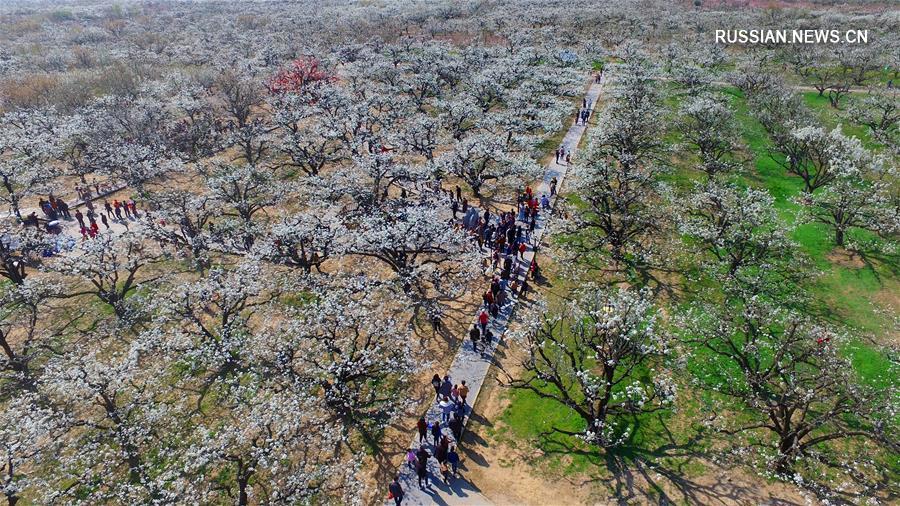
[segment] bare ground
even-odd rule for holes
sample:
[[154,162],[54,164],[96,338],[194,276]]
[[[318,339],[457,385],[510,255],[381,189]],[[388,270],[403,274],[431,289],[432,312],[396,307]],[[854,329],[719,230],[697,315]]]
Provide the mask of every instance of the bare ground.
[[[807,504],[808,500],[790,485],[768,482],[744,470],[724,468],[705,460],[697,460],[706,470],[696,476],[679,474],[676,469],[655,468],[642,464],[634,464],[614,470],[598,469],[596,475],[561,475],[557,472],[532,465],[529,461],[542,452],[525,442],[514,447],[489,435],[505,432],[500,418],[509,403],[503,387],[495,381],[487,382],[474,408],[475,414],[464,437],[462,475],[497,505],[642,504],[676,503],[722,505],[767,504]],[[516,356],[516,351],[505,348],[506,355],[500,364],[512,365]],[[490,377],[502,374],[496,367],[491,370]]]

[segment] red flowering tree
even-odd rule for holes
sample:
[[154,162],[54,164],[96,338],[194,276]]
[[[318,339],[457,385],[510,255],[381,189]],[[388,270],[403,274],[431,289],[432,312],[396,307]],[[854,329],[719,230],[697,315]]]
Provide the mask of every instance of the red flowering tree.
[[331,82],[335,80],[335,76],[322,68],[321,62],[317,58],[309,56],[304,56],[294,60],[286,67],[278,71],[274,76],[270,78],[267,84],[269,91],[274,94],[295,93],[300,91],[310,84],[318,82]]

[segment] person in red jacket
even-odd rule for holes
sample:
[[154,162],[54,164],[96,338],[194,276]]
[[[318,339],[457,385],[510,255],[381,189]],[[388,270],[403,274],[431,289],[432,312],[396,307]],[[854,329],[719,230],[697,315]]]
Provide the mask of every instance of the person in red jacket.
[[486,330],[489,319],[489,316],[486,310],[482,310],[479,315],[478,320],[479,318],[479,323],[481,327],[482,333]]

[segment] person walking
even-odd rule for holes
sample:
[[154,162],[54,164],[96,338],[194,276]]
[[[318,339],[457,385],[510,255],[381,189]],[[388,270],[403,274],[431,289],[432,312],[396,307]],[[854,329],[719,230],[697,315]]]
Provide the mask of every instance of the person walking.
[[555,196],[558,182],[556,177],[551,178],[550,189],[550,194],[551,196]]
[[463,424],[462,423],[462,417],[457,417],[455,414],[452,419],[449,421],[448,426],[456,442],[461,440]]
[[68,220],[71,219],[71,215],[69,211],[69,205],[63,200],[62,199],[58,199],[58,206],[64,218]]
[[417,423],[417,428],[419,435],[419,440],[420,444],[425,442],[426,440],[428,425],[424,417],[420,417]]
[[435,457],[439,464],[443,464],[446,460],[449,452],[449,439],[442,439],[440,444],[437,447],[435,451]]
[[100,214],[101,221],[108,231],[111,228],[108,222],[107,218],[105,214]]
[[75,217],[81,228],[85,228],[84,217],[80,210],[76,209],[75,216]]
[[415,470],[415,464],[417,459],[416,457],[416,453],[414,449],[410,448],[407,453],[406,459],[408,467],[412,470]]
[[440,394],[441,380],[439,374],[434,374],[433,379],[432,377],[431,383],[435,391],[435,403],[440,399]]
[[491,344],[493,339],[493,334],[491,330],[490,329],[486,329],[482,336],[483,346],[483,354]]
[[480,331],[477,325],[473,325],[469,333],[469,336],[472,342],[473,351],[478,352],[478,343],[480,339]]
[[104,200],[104,207],[106,211],[108,218],[112,219],[114,215],[112,207],[108,200]]
[[396,476],[389,486],[389,497],[394,499],[396,506],[400,506],[403,499],[404,495],[403,489],[399,483],[399,476]]
[[460,402],[455,405],[454,415],[460,419],[461,420],[463,420],[466,414],[466,406],[461,402]]
[[417,465],[423,462],[427,464],[427,460],[430,456],[424,445],[420,445],[419,449],[415,452],[416,461]]
[[483,295],[483,301],[485,306],[489,306],[494,303],[494,295],[492,291],[493,290],[487,290]]
[[442,435],[440,423],[437,419],[432,424],[431,429],[431,433],[435,446],[438,445]]
[[458,477],[458,467],[460,460],[459,454],[458,454],[456,449],[457,445],[452,445],[448,451],[447,460],[451,468],[454,477]]
[[[417,458],[416,471],[418,482],[420,489],[423,489],[429,486],[427,463],[427,458],[430,456],[424,448],[420,448],[420,450],[417,454]],[[422,457],[424,452],[424,458]]]
[[469,392],[469,388],[467,385],[465,380],[462,380],[460,385],[458,389],[458,394],[462,404],[466,406],[467,402],[466,400]]
[[442,397],[448,397],[451,395],[452,387],[452,383],[450,379],[449,375],[445,375],[442,384],[441,382],[440,392],[439,392]]
[[441,411],[441,423],[446,424],[450,421],[450,415],[454,407],[454,403],[445,395],[442,400],[439,404]]
[[444,485],[449,485],[450,472],[448,464],[446,461],[440,463],[440,469]]
[[479,315],[479,325],[480,323],[482,333],[484,333],[487,329],[487,325],[489,320],[489,316],[486,310],[482,309],[482,310]]

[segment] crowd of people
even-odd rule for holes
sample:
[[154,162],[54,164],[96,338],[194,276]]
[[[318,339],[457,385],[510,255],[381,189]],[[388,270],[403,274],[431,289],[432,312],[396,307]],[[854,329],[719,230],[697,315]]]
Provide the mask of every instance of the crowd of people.
[[[63,231],[58,220],[77,221],[80,233],[83,240],[96,237],[100,231],[100,223],[109,231],[111,228],[110,222],[118,223],[129,229],[129,222],[139,219],[139,212],[135,200],[130,198],[121,200],[115,199],[111,202],[105,199],[103,205],[103,209],[98,211],[90,195],[90,190],[78,187],[78,193],[80,197],[87,194],[88,198],[83,201],[85,212],[78,208],[73,211],[65,199],[55,197],[52,193],[48,195],[47,199],[39,198],[38,204],[46,225],[46,231],[53,234],[58,234]],[[40,227],[41,221],[35,210],[23,218],[24,226]]]
[[[483,212],[473,206],[463,197],[460,185],[447,192],[452,215],[451,224],[467,231],[485,255],[485,271],[491,275],[490,284],[483,294],[476,321],[468,331],[473,351],[483,356],[493,343],[494,335],[489,324],[514,297],[524,298],[529,288],[527,280],[540,277],[536,255],[527,263],[524,256],[530,246],[536,254],[537,246],[534,234],[540,214],[551,210],[551,198],[557,194],[558,180],[554,176],[549,183],[550,196],[543,194],[538,198],[529,185],[517,191],[516,210],[493,215],[487,208]],[[436,373],[432,380],[439,419],[429,420],[423,415],[417,422],[419,448],[409,448],[406,457],[406,465],[415,472],[419,487],[423,489],[430,486],[428,460],[433,457],[437,460],[443,482],[449,484],[451,478],[458,477],[459,455],[457,451],[468,409],[467,398],[469,390],[465,380],[455,385],[448,374],[442,378]],[[389,497],[399,506],[405,495],[397,475],[389,486]],[[572,152],[561,145],[555,152],[555,163],[571,164]],[[585,97],[575,120],[586,124],[592,112]],[[435,331],[440,329],[439,319],[432,319]],[[452,439],[442,431],[443,426],[448,429]],[[430,435],[433,454],[427,448]],[[595,78],[600,81],[602,70]]]
[[[457,444],[461,440],[464,420],[468,408],[467,399],[469,388],[465,380],[455,385],[448,374],[442,378],[436,374],[432,377],[432,385],[435,391],[435,402],[439,409],[439,419],[428,421],[424,415],[417,422],[419,449],[411,448],[407,451],[406,462],[407,466],[416,473],[419,487],[424,489],[430,485],[428,462],[433,456],[437,461],[443,483],[449,484],[452,477],[458,477],[459,455],[457,451]],[[396,479],[389,490],[398,506],[402,500],[403,492]],[[431,439],[432,453],[427,450],[429,438]],[[450,434],[445,434],[443,430],[446,426]]]
[[[459,186],[448,192],[453,225],[465,229],[485,255],[485,269],[491,276],[491,282],[482,295],[482,303],[469,333],[473,351],[484,356],[493,344],[494,336],[490,323],[499,316],[502,309],[515,297],[525,297],[529,288],[528,281],[539,276],[537,259],[526,261],[525,254],[530,247],[536,251],[536,238],[534,234],[540,213],[550,211],[550,197],[556,194],[558,180],[554,177],[550,184],[550,196],[543,194],[538,198],[529,185],[517,191],[516,209],[495,214],[470,207]],[[455,384],[449,375],[435,374],[431,381],[434,391],[438,417],[430,421],[425,415],[417,421],[419,447],[407,449],[406,464],[416,475],[419,487],[424,489],[430,486],[428,462],[431,457],[436,458],[442,481],[446,484],[458,476],[459,455],[457,451],[468,409],[467,398],[470,389],[465,380]],[[389,486],[389,496],[399,506],[405,494],[397,476]],[[430,437],[432,452],[428,449]]]

